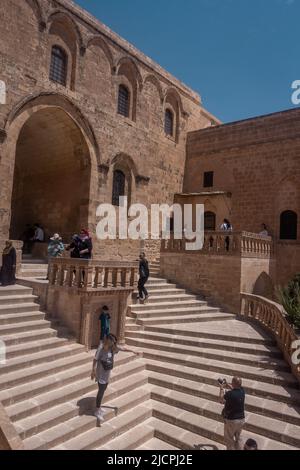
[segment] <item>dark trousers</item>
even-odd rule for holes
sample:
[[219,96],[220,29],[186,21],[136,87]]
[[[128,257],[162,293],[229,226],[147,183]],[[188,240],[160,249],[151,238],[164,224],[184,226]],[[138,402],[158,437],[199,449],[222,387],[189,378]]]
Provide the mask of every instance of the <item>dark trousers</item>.
[[99,388],[96,400],[96,407],[99,408],[101,407],[102,401],[106,390],[108,386],[108,384],[102,384],[98,383],[98,388]]
[[146,288],[145,287],[146,282],[147,284],[148,278],[141,277],[139,280],[138,284],[139,298],[142,299],[147,296],[148,296],[148,292]]

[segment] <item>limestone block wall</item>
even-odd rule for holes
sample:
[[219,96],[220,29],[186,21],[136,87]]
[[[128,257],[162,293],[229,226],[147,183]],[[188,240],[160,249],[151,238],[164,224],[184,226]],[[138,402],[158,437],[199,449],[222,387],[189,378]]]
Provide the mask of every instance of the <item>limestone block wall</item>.
[[[240,292],[252,293],[259,277],[264,273],[270,278],[275,269],[274,262],[266,259],[244,258],[237,256],[205,254],[169,253],[161,253],[161,274],[169,280],[172,281],[196,294],[201,295],[233,313],[239,313],[240,309]],[[268,296],[268,291],[261,293]]]

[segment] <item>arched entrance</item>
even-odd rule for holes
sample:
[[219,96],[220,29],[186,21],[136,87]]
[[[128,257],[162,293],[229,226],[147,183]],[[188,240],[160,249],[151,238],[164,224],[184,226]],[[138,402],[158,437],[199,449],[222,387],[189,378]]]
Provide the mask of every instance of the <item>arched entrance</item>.
[[38,110],[29,116],[20,131],[16,147],[15,167],[12,200],[10,237],[14,239],[19,239],[26,225],[38,223],[45,227],[46,237],[58,231],[63,237],[67,242],[73,233],[77,232],[81,226],[88,226],[89,201],[91,170],[90,152],[85,137],[73,119],[62,108],[50,106]]

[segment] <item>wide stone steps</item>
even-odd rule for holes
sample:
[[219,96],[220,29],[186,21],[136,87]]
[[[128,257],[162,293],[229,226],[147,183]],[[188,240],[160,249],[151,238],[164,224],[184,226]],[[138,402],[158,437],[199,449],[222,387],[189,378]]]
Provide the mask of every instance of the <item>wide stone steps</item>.
[[[140,316],[137,317],[137,324],[142,326],[155,325],[171,324],[190,323],[209,322],[215,320],[231,320],[236,317],[232,314],[226,313],[222,313],[218,311],[213,310],[211,313],[203,312],[198,308],[195,309],[190,309],[190,311],[185,313],[176,311],[175,310],[176,314],[172,316],[172,312],[168,312],[168,316],[163,309],[157,317],[151,318],[140,318]],[[191,315],[191,310],[195,313]]]
[[[168,390],[181,392],[194,397],[198,397],[206,401],[214,402],[219,404],[219,388],[215,380],[215,385],[211,385],[180,378],[170,376],[170,375],[149,371],[148,375],[150,384],[160,387],[163,387],[168,394]],[[246,402],[246,410],[250,412],[262,415],[299,426],[300,426],[300,405],[297,407],[291,407],[291,406],[271,399],[259,397],[247,393]]]
[[25,295],[10,295],[8,296],[4,295],[0,296],[0,310],[2,306],[3,308],[4,306],[3,310],[5,310],[7,305],[11,305],[24,304],[31,303],[29,304],[35,303],[38,299],[38,297],[29,293]]
[[0,324],[0,336],[1,338],[6,335],[21,334],[19,333],[37,330],[44,330],[47,326],[51,328],[51,322],[44,319],[45,320],[32,321],[16,323],[11,323],[3,325]]
[[[160,420],[152,417],[151,424],[155,430],[155,437],[159,443],[153,445],[158,445],[158,450],[168,450],[170,446],[171,449],[190,450],[225,450],[225,446],[208,438],[184,429],[178,427],[165,421]],[[151,442],[145,444],[145,446],[152,445]]]
[[[0,391],[0,401],[6,405],[11,405],[21,401],[29,399],[41,394],[47,393],[53,389],[60,388],[71,383],[73,383],[90,377],[92,359],[79,366],[71,367],[64,371],[58,372],[55,374],[31,381],[22,386],[12,387],[4,391]],[[116,362],[114,373],[111,380],[113,381],[127,376],[127,374],[135,374],[145,369],[144,363],[133,359],[128,362],[129,358],[128,356],[125,363],[125,358]]]
[[[209,338],[192,338],[182,335],[175,335],[157,332],[155,334],[147,331],[131,331],[131,329],[126,331],[126,338],[131,339],[145,340],[165,342],[174,345],[183,345],[198,349],[199,348],[212,348],[224,351],[240,352],[245,354],[254,355],[263,355],[278,358],[282,358],[282,354],[275,346],[268,346],[264,344],[250,345],[241,341],[239,342],[237,338],[235,342]],[[127,320],[127,324],[130,328],[132,325],[136,325],[135,321],[128,318]]]
[[214,359],[228,363],[248,365],[253,367],[289,372],[290,368],[285,361],[265,355],[249,357],[249,354],[233,351],[235,352],[229,351],[224,352],[219,349],[214,349],[213,347],[199,348],[183,345],[178,345],[146,339],[136,339],[127,337],[127,344],[144,349],[156,349],[161,352],[164,351],[184,355],[189,357],[194,356],[202,358]]
[[[61,424],[66,424],[70,419],[79,418],[85,413],[93,418],[90,423],[95,425],[95,420],[93,414],[97,389],[96,384],[86,378],[85,383],[89,385],[89,390],[84,389],[80,389],[76,396],[67,396],[65,402],[59,403],[42,410],[35,414],[19,420],[15,423],[16,428],[23,439],[28,439],[34,436],[40,440],[44,439],[48,446],[52,445],[49,439],[47,439],[44,433]],[[130,393],[137,388],[142,387],[146,382],[145,376],[142,372],[141,366],[133,368],[123,367],[120,366],[116,368],[116,373],[106,394],[103,403],[105,404],[127,393]],[[65,436],[64,440],[68,440],[69,436]],[[90,407],[87,410],[85,403]],[[77,380],[75,376],[75,385]],[[149,397],[149,391],[147,397]]]
[[[199,416],[199,421],[203,417],[207,417],[223,424],[222,412],[223,406],[221,404],[173,390],[167,390],[161,387],[153,386],[151,390],[151,399],[157,401],[171,405],[177,409],[191,412]],[[274,440],[296,447],[300,447],[300,427],[286,422],[274,419],[264,415],[264,416],[250,412],[246,412],[246,422],[244,428],[245,433],[248,431],[268,438],[270,437]]]
[[[202,313],[219,313],[219,309],[207,306],[207,305],[197,301],[192,301],[180,304],[180,302],[170,303],[164,307],[160,303],[157,308],[155,308],[146,306],[145,310],[136,309],[133,307],[131,311],[131,315],[140,319],[152,318],[164,316],[164,317],[171,316],[172,318],[177,316],[189,315],[192,313],[199,313],[199,315]],[[174,309],[174,304],[177,305]]]
[[131,307],[137,310],[135,311],[152,310],[157,308],[161,308],[168,309],[174,307],[174,303],[178,304],[178,307],[181,307],[197,305],[207,305],[207,302],[198,299],[197,296],[193,296],[185,294],[179,295],[176,294],[172,296],[151,296],[149,301],[144,304],[135,304]]
[[250,345],[254,347],[258,345],[274,346],[276,345],[275,341],[268,336],[264,337],[251,337],[247,335],[240,332],[235,333],[234,329],[234,325],[232,324],[231,332],[224,332],[223,329],[211,331],[211,328],[209,324],[206,325],[201,325],[201,330],[197,329],[199,328],[193,329],[185,330],[180,327],[181,326],[173,325],[169,327],[163,325],[159,326],[147,326],[142,330],[146,332],[155,333],[158,337],[161,333],[164,334],[170,335],[174,338],[181,336],[194,340],[195,338],[208,339],[215,339],[218,341],[224,341],[228,343],[234,343],[237,341],[241,341],[247,345]]
[[22,349],[21,345],[26,345],[26,343],[30,343],[36,341],[43,340],[48,338],[52,338],[60,335],[59,332],[51,328],[44,328],[44,329],[36,331],[35,330],[27,332],[25,332],[9,335],[2,335],[1,338],[4,342],[6,344],[7,348],[14,345],[20,348],[20,352],[22,353]]
[[[207,385],[216,386],[216,380],[221,376],[214,371],[213,371],[191,367],[187,365],[173,366],[167,363],[161,362],[157,360],[153,360],[147,359],[147,370],[164,375],[171,381],[175,379],[182,380],[187,380],[193,382],[200,382],[205,393]],[[261,399],[263,405],[265,399],[270,399],[291,407],[299,407],[300,399],[300,391],[295,388],[290,388],[283,383],[282,385],[276,385],[243,377],[243,387],[248,395],[255,396]],[[232,375],[229,375],[227,378],[229,381]]]
[[[28,400],[25,402],[19,402],[6,408],[8,414],[12,421],[15,422],[28,417],[33,417],[34,415],[56,406],[75,399],[79,399],[91,391],[96,398],[97,390],[97,386],[88,376],[84,379],[82,379],[70,384],[67,384],[63,386],[36,396],[32,400]],[[130,392],[135,388],[141,386],[147,382],[146,375],[142,373],[138,373],[122,379],[123,383],[120,380],[116,386],[118,390],[118,395],[124,391]],[[113,394],[113,386],[109,392]],[[93,404],[95,404],[95,398],[93,400]]]
[[[174,451],[180,450],[180,449],[169,444],[155,437],[147,441],[139,447],[138,446],[137,451],[161,451],[161,450],[169,452]],[[151,419],[151,426],[153,423],[153,419]]]
[[[152,420],[151,418],[129,430],[120,436],[112,440],[107,444],[96,449],[97,450],[105,450],[122,451],[135,450],[150,440],[154,438],[154,429],[152,425]],[[166,448],[163,449],[166,450]]]
[[7,315],[1,314],[0,317],[0,325],[11,325],[19,323],[30,322],[44,319],[45,318],[45,314],[39,311],[27,311],[29,312],[19,313],[11,313]]
[[49,351],[40,351],[37,353],[28,354],[20,357],[13,358],[7,361],[5,365],[1,366],[1,375],[6,374],[10,372],[14,372],[40,364],[52,362],[64,357],[71,356],[82,353],[84,351],[84,347],[81,345],[72,343],[67,345],[59,347],[49,353]]
[[28,295],[32,295],[32,288],[18,285],[12,285],[14,286],[1,287],[0,290],[0,299],[3,297],[11,296],[15,296],[24,295],[24,296]]
[[[224,426],[223,422],[199,414],[194,412],[187,411],[171,405],[153,400],[152,399],[153,417],[157,418],[162,421],[175,425],[179,428],[189,431],[216,442],[222,444],[224,443]],[[296,447],[273,439],[255,434],[248,430],[243,433],[249,438],[254,438],[258,443],[259,449],[270,450],[297,450]]]
[[14,304],[6,305],[1,305],[0,308],[0,319],[1,319],[5,316],[16,314],[18,314],[37,311],[38,312],[40,307],[37,303],[31,302],[27,302],[25,303]]
[[[86,417],[90,429],[86,432],[73,438],[63,444],[53,447],[53,450],[95,450],[106,445],[112,440],[127,432],[129,430],[151,418],[152,413],[149,390],[145,387],[137,390],[133,393],[125,395],[109,403],[109,406],[118,408],[118,416],[112,409],[105,414],[105,421],[100,428],[95,427],[96,418],[92,417]],[[92,422],[92,428],[90,425]]]
[[49,338],[41,339],[30,342],[24,343],[21,349],[19,344],[6,347],[6,358],[9,359],[30,354],[36,353],[42,351],[48,351],[49,355],[52,352],[48,350],[53,349],[70,344],[76,340],[69,338],[58,338],[55,336]]
[[184,353],[170,352],[148,348],[143,351],[143,355],[147,360],[150,359],[177,365],[177,369],[183,366],[187,366],[203,370],[208,370],[214,372],[219,376],[224,375],[228,377],[238,376],[262,382],[279,385],[285,385],[292,388],[298,388],[298,383],[291,373],[281,371],[265,369],[249,365],[246,368],[244,364],[238,364],[223,360],[209,359],[207,358],[188,355]]

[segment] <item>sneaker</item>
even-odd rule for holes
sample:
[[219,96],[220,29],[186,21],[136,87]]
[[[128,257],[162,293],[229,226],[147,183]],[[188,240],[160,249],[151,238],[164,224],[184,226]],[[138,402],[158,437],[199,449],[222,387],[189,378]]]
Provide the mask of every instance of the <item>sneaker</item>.
[[97,420],[103,422],[104,420],[104,414],[102,410],[97,410],[95,413],[95,418],[96,416]]

